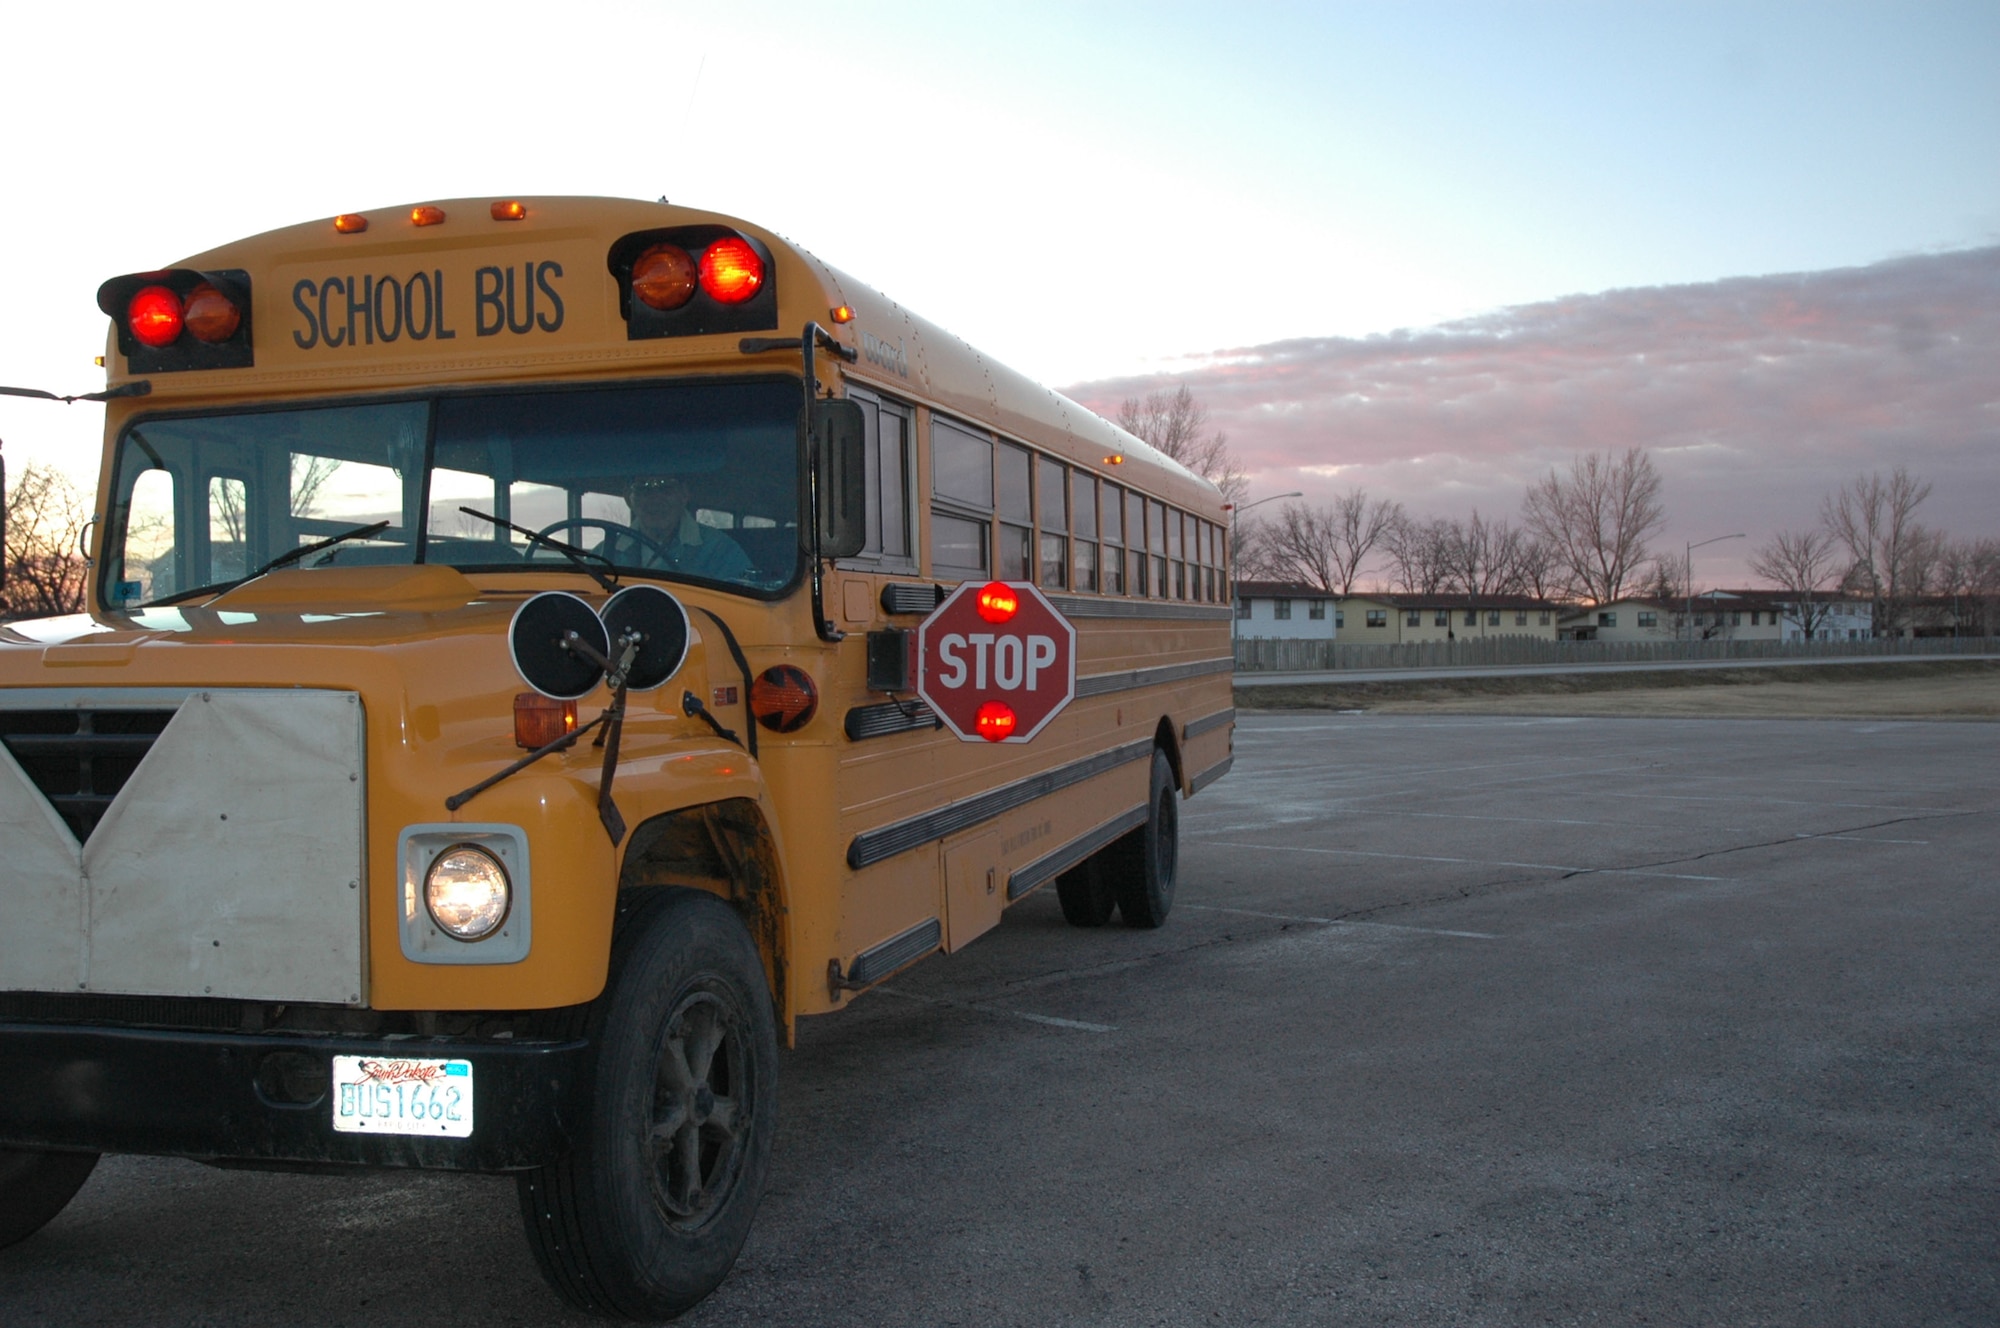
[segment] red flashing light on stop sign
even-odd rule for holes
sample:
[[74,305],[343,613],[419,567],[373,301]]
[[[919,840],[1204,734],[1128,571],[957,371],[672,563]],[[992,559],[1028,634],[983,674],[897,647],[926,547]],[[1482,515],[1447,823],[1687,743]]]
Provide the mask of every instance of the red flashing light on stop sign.
[[986,623],[1005,624],[1016,616],[1020,603],[1018,594],[1004,582],[994,581],[989,583],[979,591],[976,604],[978,614]]
[[1001,742],[1012,735],[1018,724],[1017,714],[1010,706],[998,701],[987,701],[980,706],[976,714],[975,723],[979,736],[990,742]]

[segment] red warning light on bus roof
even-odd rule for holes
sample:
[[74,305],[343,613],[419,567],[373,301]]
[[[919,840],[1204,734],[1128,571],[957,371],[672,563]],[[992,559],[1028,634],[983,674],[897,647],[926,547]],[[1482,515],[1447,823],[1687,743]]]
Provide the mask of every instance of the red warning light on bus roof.
[[149,285],[136,292],[128,304],[127,321],[132,336],[142,344],[156,349],[170,345],[179,338],[184,324],[184,314],[181,299],[165,285]]
[[703,254],[700,264],[700,286],[710,297],[723,304],[740,304],[754,297],[765,281],[764,261],[746,241],[735,237],[726,237],[711,244]]

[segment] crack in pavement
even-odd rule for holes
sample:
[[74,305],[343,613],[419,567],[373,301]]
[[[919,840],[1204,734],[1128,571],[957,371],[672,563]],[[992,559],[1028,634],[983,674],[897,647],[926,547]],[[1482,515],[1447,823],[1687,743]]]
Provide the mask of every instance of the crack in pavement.
[[[1603,871],[1637,872],[1637,868],[1649,868],[1681,865],[1766,847],[1794,846],[1817,839],[1851,835],[1857,832],[1914,822],[1942,820],[1982,814],[1982,809],[1964,809],[1896,817],[1885,820],[1804,835],[1795,832],[1780,838],[1718,848],[1687,856],[1640,864],[1635,868],[1603,869],[1578,869],[1559,878],[1566,880]],[[1721,880],[1727,878],[1689,878]]]

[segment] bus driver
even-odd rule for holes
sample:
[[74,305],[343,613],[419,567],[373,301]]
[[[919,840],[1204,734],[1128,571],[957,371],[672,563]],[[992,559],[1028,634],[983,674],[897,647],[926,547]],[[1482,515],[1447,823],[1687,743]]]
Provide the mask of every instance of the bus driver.
[[744,581],[753,573],[752,562],[729,534],[700,524],[688,506],[691,488],[679,474],[632,480],[626,491],[632,529],[645,538],[639,540],[614,529],[596,551],[620,565],[668,570],[716,581]]

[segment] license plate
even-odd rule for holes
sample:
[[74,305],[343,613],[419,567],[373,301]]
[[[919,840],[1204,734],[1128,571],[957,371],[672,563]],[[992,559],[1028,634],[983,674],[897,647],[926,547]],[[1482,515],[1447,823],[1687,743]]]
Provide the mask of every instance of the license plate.
[[410,1059],[368,1056],[333,1056],[332,1091],[333,1129],[341,1132],[469,1138],[473,1129],[473,1068],[470,1061],[459,1059]]

